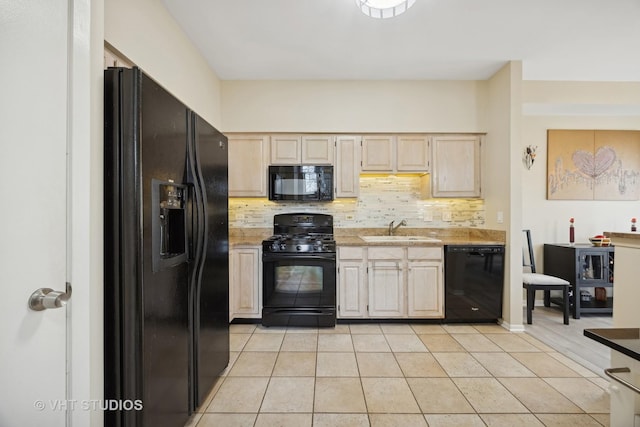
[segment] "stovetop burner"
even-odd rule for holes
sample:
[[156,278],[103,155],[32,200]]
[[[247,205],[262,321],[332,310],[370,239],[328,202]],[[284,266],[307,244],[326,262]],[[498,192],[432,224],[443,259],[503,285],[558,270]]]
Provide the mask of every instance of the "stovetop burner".
[[325,253],[336,253],[335,241],[333,235],[333,219],[330,215],[316,214],[282,214],[274,216],[274,235],[263,242],[263,252],[285,252],[302,253],[306,252]]
[[272,236],[263,242],[263,250],[266,252],[335,252],[335,241],[332,234],[301,235],[291,235],[281,234]]

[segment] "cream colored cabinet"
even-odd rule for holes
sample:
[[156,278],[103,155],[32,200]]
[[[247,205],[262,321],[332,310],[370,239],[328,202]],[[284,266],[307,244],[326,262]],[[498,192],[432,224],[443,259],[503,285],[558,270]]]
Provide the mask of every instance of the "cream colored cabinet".
[[393,172],[395,163],[395,137],[392,135],[367,135],[362,137],[362,171],[379,172]]
[[368,281],[369,300],[368,311],[369,317],[393,318],[404,317],[405,312],[404,297],[404,277],[405,273],[404,262],[404,250],[400,247],[370,247],[368,250],[368,273],[367,277]]
[[335,178],[335,198],[341,198],[358,197],[359,191],[360,160],[361,148],[361,136],[345,135],[338,135],[336,138],[336,147],[335,152],[336,158],[334,170]]
[[402,134],[398,135],[371,135],[363,136],[362,141],[362,171],[367,172],[428,172],[430,167],[430,141],[426,134]]
[[334,155],[335,137],[331,135],[303,135],[301,141],[301,160],[302,164],[317,165],[322,165],[326,164],[330,165],[334,163]]
[[262,288],[262,271],[261,250],[261,246],[240,246],[232,248],[229,252],[230,274],[230,321],[234,318],[261,318]]
[[333,164],[334,154],[334,137],[331,135],[271,135],[271,164],[276,165],[296,165],[300,164],[317,165],[329,165]]
[[270,163],[273,165],[300,164],[302,160],[301,153],[301,135],[271,135],[271,150]]
[[343,318],[363,318],[367,317],[366,265],[365,260],[366,248],[362,247],[338,247],[338,317]]
[[410,247],[407,250],[407,316],[418,318],[440,318],[444,317],[444,298],[442,252],[442,248]]
[[443,256],[441,247],[403,247],[369,246],[367,247],[339,247],[338,252],[338,318],[444,318]]
[[430,143],[427,135],[398,135],[396,138],[396,170],[399,172],[428,172],[430,168]]
[[448,135],[446,136],[433,136],[431,141],[432,145],[431,188],[431,196],[436,197],[481,197],[481,135]]
[[267,197],[267,170],[269,159],[269,136],[263,135],[244,135],[230,134],[228,137],[228,159],[229,163],[228,174],[228,185],[229,197]]

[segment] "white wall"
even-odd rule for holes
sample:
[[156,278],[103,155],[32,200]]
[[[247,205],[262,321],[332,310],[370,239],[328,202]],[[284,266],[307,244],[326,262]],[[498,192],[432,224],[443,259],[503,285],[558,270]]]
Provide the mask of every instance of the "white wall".
[[409,132],[483,132],[479,114],[484,98],[486,82],[466,81],[222,81],[223,112],[223,132],[230,132]]
[[221,129],[221,82],[165,8],[162,2],[153,0],[106,0],[105,5],[105,40],[185,104],[218,129]]
[[576,242],[588,243],[588,237],[607,231],[630,231],[630,217],[640,217],[640,201],[600,201],[546,200],[547,164],[547,129],[597,129],[640,130],[640,83],[574,82],[547,82],[529,81],[523,84],[523,119],[521,155],[527,145],[538,146],[535,162],[531,169],[522,168],[523,211],[522,216],[523,226],[532,230],[537,267],[543,272],[542,243],[568,242],[569,218],[575,217]]
[[[521,235],[521,191],[519,169],[521,165],[515,147],[519,146],[520,133],[522,65],[518,60],[507,64],[489,80],[487,114],[488,132],[483,152],[483,192],[486,208],[486,228],[507,230],[507,243],[505,257],[505,294],[503,298],[503,320],[511,330],[522,330],[522,312],[521,253],[519,244],[515,245]],[[502,212],[503,222],[497,220],[498,212]]]

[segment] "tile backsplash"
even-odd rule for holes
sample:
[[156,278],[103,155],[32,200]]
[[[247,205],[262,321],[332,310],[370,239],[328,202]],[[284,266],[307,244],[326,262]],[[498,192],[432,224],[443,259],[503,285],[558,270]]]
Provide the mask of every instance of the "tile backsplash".
[[423,199],[421,195],[421,180],[419,176],[407,175],[372,176],[360,175],[360,195],[358,199],[338,199],[328,203],[273,202],[265,198],[229,198],[229,215],[230,227],[268,228],[273,226],[273,216],[280,213],[309,212],[330,214],[334,216],[334,227],[347,228],[368,228],[385,227],[392,221],[407,220],[407,226],[412,228],[481,227],[485,225],[485,208],[483,199],[449,199],[433,198]]

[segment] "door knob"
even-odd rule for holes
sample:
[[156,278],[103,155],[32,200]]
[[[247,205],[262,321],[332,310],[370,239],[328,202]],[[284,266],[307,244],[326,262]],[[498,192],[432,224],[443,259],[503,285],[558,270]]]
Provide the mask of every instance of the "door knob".
[[64,307],[71,296],[72,290],[70,283],[66,283],[66,292],[56,291],[50,288],[41,288],[37,290],[30,296],[28,305],[31,310],[38,311],[49,309]]

